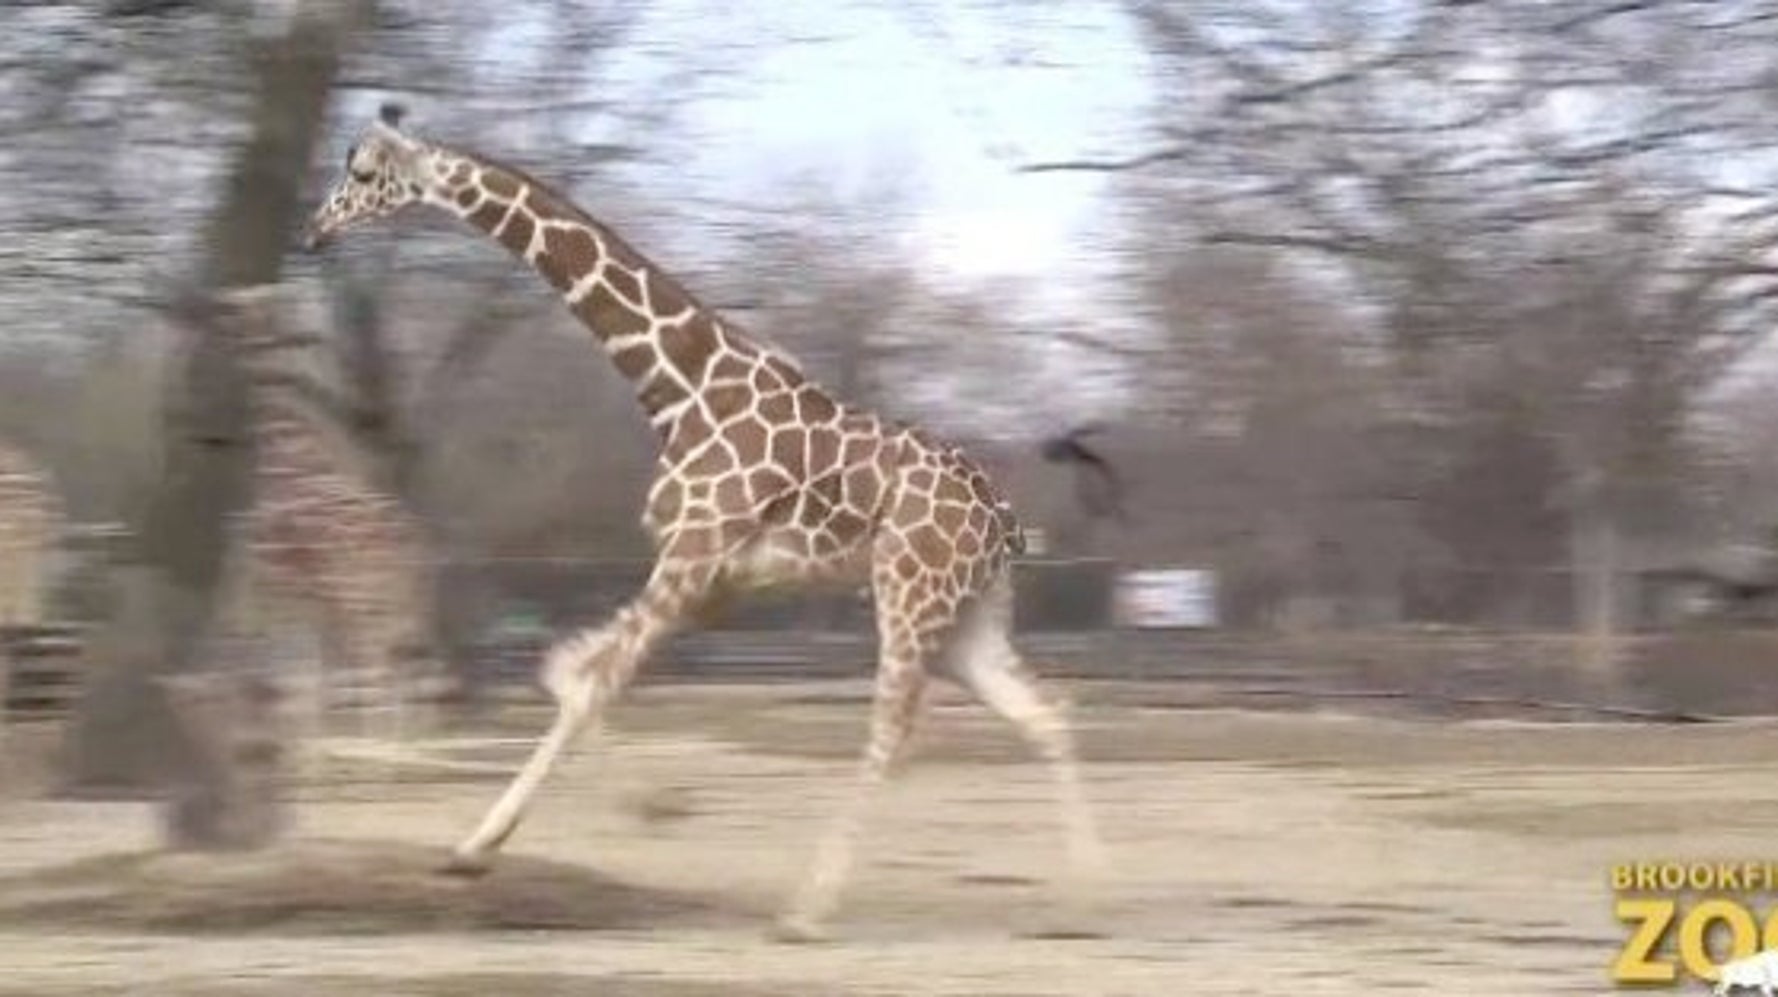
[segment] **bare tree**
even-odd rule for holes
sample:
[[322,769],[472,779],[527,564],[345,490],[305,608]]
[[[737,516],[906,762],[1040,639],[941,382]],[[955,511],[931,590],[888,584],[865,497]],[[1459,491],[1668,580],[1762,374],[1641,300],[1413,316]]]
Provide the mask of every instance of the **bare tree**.
[[[1584,630],[1610,631],[1631,538],[1673,528],[1690,447],[1687,418],[1701,395],[1758,340],[1774,315],[1772,189],[1729,180],[1764,174],[1770,142],[1771,4],[1527,2],[1304,5],[1131,2],[1164,80],[1151,149],[1031,166],[1123,173],[1131,202],[1163,224],[1145,227],[1146,249],[1189,243],[1270,251],[1323,296],[1337,325],[1355,320],[1375,357],[1394,482],[1383,490],[1413,502],[1426,529],[1464,565],[1528,571],[1569,558]],[[1183,325],[1195,317],[1161,302],[1162,321]]]
[[[83,790],[141,788],[184,772],[199,773],[212,756],[199,746],[225,739],[191,730],[182,720],[216,711],[172,711],[161,678],[186,673],[198,666],[218,608],[228,550],[230,516],[245,502],[252,457],[246,426],[246,381],[229,336],[209,334],[209,294],[225,289],[275,283],[301,216],[300,193],[306,165],[318,140],[328,98],[360,6],[308,0],[295,8],[283,36],[262,42],[254,54],[256,93],[250,136],[237,152],[206,235],[207,255],[192,296],[180,312],[191,330],[164,424],[165,463],[142,527],[137,566],[124,576],[126,610],[94,647],[107,656],[83,700],[71,734],[69,778]],[[222,805],[198,809],[203,822],[178,821],[182,844],[227,844],[241,816]],[[217,799],[243,801],[250,797],[223,795]]]

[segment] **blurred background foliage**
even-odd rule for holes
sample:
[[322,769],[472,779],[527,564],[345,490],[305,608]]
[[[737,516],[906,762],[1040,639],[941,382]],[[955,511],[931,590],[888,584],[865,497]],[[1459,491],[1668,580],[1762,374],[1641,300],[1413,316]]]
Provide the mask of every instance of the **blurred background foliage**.
[[[844,396],[932,426],[980,451],[1057,554],[1216,568],[1230,622],[1258,625],[1444,620],[1526,627],[1569,617],[1604,627],[1640,606],[1637,578],[1674,569],[1763,577],[1778,484],[1770,331],[1778,289],[1778,2],[1431,0],[791,4],[756,14],[688,0],[519,0],[506,4],[309,0],[12,2],[0,38],[0,433],[52,465],[76,519],[123,522],[142,535],[172,529],[153,512],[178,461],[168,439],[188,398],[193,295],[253,278],[284,282],[300,320],[327,340],[313,364],[333,414],[385,484],[424,517],[444,558],[641,556],[636,514],[653,444],[624,386],[531,273],[443,220],[413,217],[314,257],[294,255],[288,223],[254,214],[275,188],[305,212],[379,102],[404,100],[420,132],[499,155],[553,180],[747,328],[787,346]],[[1079,468],[1043,461],[1039,441],[1088,420],[1127,487],[1118,522],[1086,503]],[[296,162],[249,155],[256,143],[294,142],[267,108],[306,101],[321,109],[320,130]],[[977,211],[981,190],[1019,192]],[[847,113],[871,125],[821,133]]]

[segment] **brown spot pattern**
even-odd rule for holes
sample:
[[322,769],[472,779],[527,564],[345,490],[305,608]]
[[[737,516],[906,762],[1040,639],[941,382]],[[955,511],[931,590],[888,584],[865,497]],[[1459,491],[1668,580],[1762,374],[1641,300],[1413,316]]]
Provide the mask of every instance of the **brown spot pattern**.
[[688,380],[694,383],[701,381],[704,368],[716,347],[708,317],[698,316],[683,324],[669,324],[662,327],[658,334],[661,351]]
[[[595,285],[575,308],[576,314],[603,339],[632,336],[649,331],[650,324],[648,320],[625,306],[602,285]],[[652,353],[652,347],[632,347],[646,349]]]

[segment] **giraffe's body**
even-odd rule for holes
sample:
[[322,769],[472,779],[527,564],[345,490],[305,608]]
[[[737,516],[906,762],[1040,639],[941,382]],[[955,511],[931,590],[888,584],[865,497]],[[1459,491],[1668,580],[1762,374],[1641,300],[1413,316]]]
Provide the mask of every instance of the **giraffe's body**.
[[479,870],[510,832],[553,760],[582,727],[593,724],[662,637],[687,623],[697,607],[722,591],[766,585],[869,582],[875,602],[881,655],[871,734],[857,796],[823,839],[786,923],[798,934],[813,932],[835,903],[863,805],[907,739],[929,676],[956,678],[1019,727],[1054,767],[1073,854],[1086,861],[1096,853],[1096,838],[1079,795],[1070,733],[1055,708],[1042,697],[1011,643],[1010,557],[1023,549],[1019,525],[980,469],[957,449],[839,403],[807,378],[792,359],[726,324],[609,230],[543,184],[508,166],[410,138],[385,119],[347,156],[348,176],[316,216],[311,243],[355,221],[419,202],[457,214],[528,262],[557,289],[631,383],[663,444],[642,519],[657,548],[657,562],[642,592],[605,626],[570,637],[548,652],[541,679],[559,703],[559,717],[532,758],[474,834],[457,849],[457,868]]
[[372,485],[342,455],[342,448],[284,382],[291,376],[274,358],[284,345],[264,316],[253,313],[267,303],[256,291],[239,292],[237,323],[249,368],[251,431],[254,439],[253,500],[242,522],[246,610],[255,628],[276,622],[315,627],[324,637],[331,666],[319,670],[314,706],[317,723],[350,675],[380,701],[359,705],[382,717],[384,736],[400,736],[410,695],[420,679],[411,666],[413,648],[424,641],[428,609],[426,547],[418,525],[396,499]]

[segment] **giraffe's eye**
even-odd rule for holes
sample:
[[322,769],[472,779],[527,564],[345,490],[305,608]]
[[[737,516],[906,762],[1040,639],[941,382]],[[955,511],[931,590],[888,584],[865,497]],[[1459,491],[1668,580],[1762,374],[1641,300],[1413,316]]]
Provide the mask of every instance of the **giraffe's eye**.
[[374,170],[359,165],[359,156],[360,146],[355,144],[348,148],[345,158],[345,168],[349,177],[356,182],[363,183],[370,183],[374,178]]

